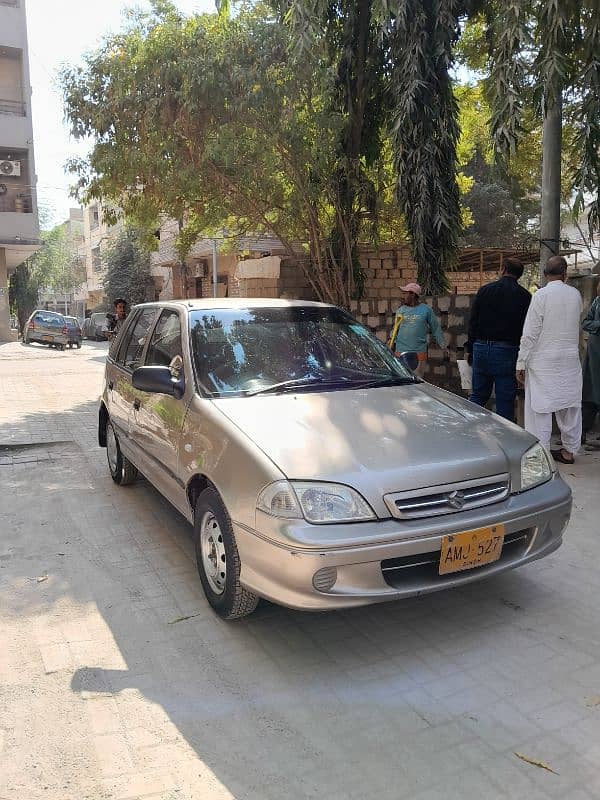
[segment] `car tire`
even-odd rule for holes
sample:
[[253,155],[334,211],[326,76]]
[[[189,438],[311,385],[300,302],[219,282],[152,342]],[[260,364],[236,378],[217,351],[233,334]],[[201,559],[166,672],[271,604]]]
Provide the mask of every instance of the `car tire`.
[[58,350],[61,351],[65,351],[66,347],[66,345],[64,344],[58,344],[57,347]]
[[79,349],[81,349],[82,344],[81,341],[78,341],[76,344],[76,348]]
[[212,607],[223,619],[231,620],[243,617],[253,612],[258,604],[259,598],[242,586],[239,579],[241,567],[241,563],[229,514],[218,492],[210,486],[200,494],[196,503],[194,517],[194,537],[198,572],[208,601]]
[[112,480],[117,484],[121,486],[129,485],[137,479],[138,473],[137,469],[122,453],[116,433],[110,420],[106,421],[106,444],[108,465]]

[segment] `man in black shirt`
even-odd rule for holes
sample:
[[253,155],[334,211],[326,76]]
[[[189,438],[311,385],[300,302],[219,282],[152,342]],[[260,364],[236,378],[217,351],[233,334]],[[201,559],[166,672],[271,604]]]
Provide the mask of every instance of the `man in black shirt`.
[[484,407],[490,398],[495,384],[496,400],[496,413],[514,422],[514,405],[517,388],[516,375],[516,362],[524,323],[531,299],[531,294],[517,283],[524,270],[522,263],[517,258],[507,258],[504,263],[500,279],[480,288],[473,303],[469,325],[469,335],[467,348],[473,367],[473,390],[469,400]]

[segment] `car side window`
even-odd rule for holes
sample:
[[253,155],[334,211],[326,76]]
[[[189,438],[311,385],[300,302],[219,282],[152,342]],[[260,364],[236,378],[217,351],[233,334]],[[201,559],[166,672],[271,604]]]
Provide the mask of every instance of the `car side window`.
[[182,353],[182,344],[180,319],[177,312],[170,310],[163,310],[151,338],[145,360],[145,365],[160,366],[173,366],[175,358],[181,365]]
[[128,340],[120,352],[119,361],[126,369],[134,370],[139,364],[144,348],[146,342],[146,338],[156,314],[156,308],[147,308],[142,310],[134,325]]
[[[112,339],[109,346],[109,358],[122,364],[122,357],[124,356],[126,347],[122,346],[125,339],[128,339],[131,331],[131,327],[133,320],[137,315],[133,314],[130,319],[127,320],[122,328]],[[120,352],[121,358],[118,357]]]

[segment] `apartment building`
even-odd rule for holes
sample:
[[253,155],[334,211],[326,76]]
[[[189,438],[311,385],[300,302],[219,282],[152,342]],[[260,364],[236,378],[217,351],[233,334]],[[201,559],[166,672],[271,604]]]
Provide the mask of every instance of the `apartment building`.
[[179,230],[178,221],[165,217],[156,233],[159,248],[151,254],[151,275],[153,279],[156,299],[165,300],[176,298],[222,297],[233,297],[239,294],[238,277],[240,261],[246,258],[257,258],[267,255],[283,255],[287,252],[278,240],[265,236],[236,238],[234,243],[225,237],[217,238],[216,276],[217,280],[216,291],[213,282],[213,244],[211,239],[200,239],[192,247],[183,265],[176,251],[175,244]]
[[118,235],[122,223],[110,225],[106,222],[104,210],[100,202],[94,202],[83,208],[83,237],[79,249],[79,254],[85,269],[85,282],[80,288],[75,297],[78,307],[86,311],[93,311],[104,306],[106,301],[103,283],[103,279],[106,273],[105,254],[106,250]]
[[37,208],[30,81],[25,4],[24,0],[0,0],[0,342],[12,339],[9,320],[8,283],[10,274],[40,247]]

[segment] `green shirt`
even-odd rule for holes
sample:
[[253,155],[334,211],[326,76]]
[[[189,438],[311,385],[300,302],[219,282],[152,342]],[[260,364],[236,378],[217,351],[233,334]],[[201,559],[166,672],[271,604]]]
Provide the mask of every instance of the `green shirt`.
[[396,312],[396,319],[402,315],[402,321],[399,327],[394,348],[395,352],[415,352],[419,353],[426,352],[428,347],[428,333],[432,336],[440,348],[445,349],[443,334],[439,320],[431,308],[424,303],[414,306],[401,305]]

